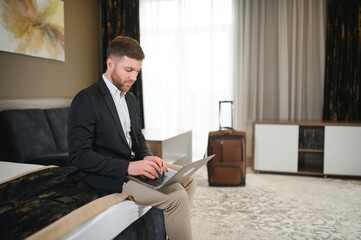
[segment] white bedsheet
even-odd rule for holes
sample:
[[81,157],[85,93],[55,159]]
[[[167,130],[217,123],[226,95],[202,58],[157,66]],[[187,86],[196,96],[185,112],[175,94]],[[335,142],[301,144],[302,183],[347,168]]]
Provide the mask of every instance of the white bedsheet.
[[[139,205],[132,201],[126,200],[111,207],[91,218],[63,236],[61,239],[112,239],[136,220],[145,214],[151,207]],[[17,163],[0,161],[0,183],[19,174],[32,170],[43,167],[42,165],[28,164]]]
[[9,162],[0,161],[0,183],[15,176],[25,172],[37,169],[43,167],[42,165],[30,164],[23,164],[19,163]]
[[133,222],[146,213],[150,208],[149,206],[144,206],[138,205],[132,201],[127,200],[115,205],[93,217],[62,237],[61,239],[112,239],[116,237],[116,236]]

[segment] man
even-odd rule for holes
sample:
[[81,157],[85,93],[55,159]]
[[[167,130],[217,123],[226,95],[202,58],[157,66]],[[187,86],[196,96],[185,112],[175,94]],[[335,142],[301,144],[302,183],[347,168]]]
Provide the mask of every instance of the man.
[[170,240],[179,239],[192,239],[190,219],[190,206],[195,190],[195,181],[191,177],[187,183],[182,185],[178,183],[168,187],[161,191],[153,190],[131,180],[127,180],[126,175],[132,175],[137,176],[141,175],[153,179],[158,177],[158,172],[167,171],[168,167],[176,169],[180,167],[168,164],[162,159],[151,154],[141,130],[140,117],[140,111],[135,96],[129,91],[142,67],[144,53],[137,41],[128,37],[118,36],[108,45],[106,64],[107,68],[101,79],[87,88],[81,91],[74,97],[69,114],[68,137],[70,161],[76,167],[80,169],[78,186],[80,189],[106,193],[121,192],[131,195],[138,204],[150,205],[164,210],[166,231]]

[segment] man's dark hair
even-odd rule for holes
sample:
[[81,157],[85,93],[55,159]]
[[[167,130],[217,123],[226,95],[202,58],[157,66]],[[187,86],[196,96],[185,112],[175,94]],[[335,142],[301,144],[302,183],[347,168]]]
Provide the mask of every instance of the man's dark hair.
[[111,41],[109,45],[106,53],[108,58],[111,56],[116,56],[121,57],[125,56],[138,60],[143,60],[145,57],[144,53],[141,47],[138,42],[134,39],[129,37],[122,36],[118,36]]

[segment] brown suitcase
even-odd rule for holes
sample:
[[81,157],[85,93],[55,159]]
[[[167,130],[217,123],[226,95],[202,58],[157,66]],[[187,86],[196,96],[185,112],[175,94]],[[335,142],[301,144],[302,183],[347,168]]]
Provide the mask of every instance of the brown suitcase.
[[[220,130],[209,132],[207,152],[208,156],[214,154],[216,156],[207,163],[208,177],[209,186],[245,186],[246,180],[246,133],[244,132],[234,130],[231,126],[224,129],[220,125]],[[221,109],[222,104],[226,103],[230,103],[233,108],[233,103],[230,101],[221,101],[219,104]]]

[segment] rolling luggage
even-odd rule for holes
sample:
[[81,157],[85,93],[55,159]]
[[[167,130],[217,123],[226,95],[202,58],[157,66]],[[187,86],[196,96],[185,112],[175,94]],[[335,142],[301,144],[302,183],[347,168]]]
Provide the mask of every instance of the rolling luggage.
[[[237,131],[233,129],[233,101],[219,101],[219,118],[220,122],[218,131],[209,131],[207,151],[208,156],[214,154],[216,156],[207,163],[208,178],[209,186],[245,186],[246,180],[246,133],[241,131]],[[230,107],[231,122],[230,127],[222,127],[221,125],[222,106],[228,104]]]

